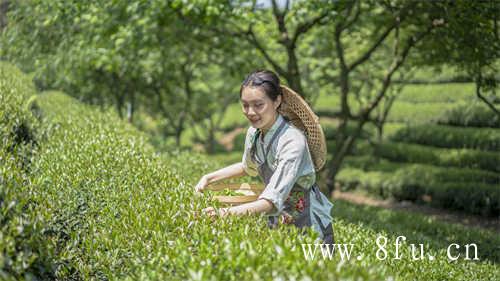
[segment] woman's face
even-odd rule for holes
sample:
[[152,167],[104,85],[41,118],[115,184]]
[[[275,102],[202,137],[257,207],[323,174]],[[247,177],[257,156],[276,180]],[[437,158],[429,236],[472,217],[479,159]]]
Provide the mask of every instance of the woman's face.
[[257,128],[265,131],[271,128],[274,123],[276,119],[277,113],[277,109],[281,102],[281,95],[274,101],[268,97],[262,89],[258,87],[244,87],[241,96],[241,100],[243,112],[246,117],[251,123],[254,128]]

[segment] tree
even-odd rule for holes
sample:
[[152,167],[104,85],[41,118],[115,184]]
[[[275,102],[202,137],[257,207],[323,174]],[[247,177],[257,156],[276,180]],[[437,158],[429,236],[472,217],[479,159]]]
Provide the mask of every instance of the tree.
[[[500,111],[495,106],[493,101],[496,97],[496,90],[499,79],[500,53],[499,26],[500,2],[495,0],[469,1],[449,1],[444,19],[444,27],[436,31],[430,39],[425,42],[424,51],[419,53],[415,65],[427,65],[438,67],[443,64],[453,66],[465,72],[476,85],[476,96],[500,117]],[[490,92],[490,96],[485,96],[485,92]]]
[[[215,35],[222,36],[229,35],[247,43],[256,50],[268,65],[286,81],[289,86],[305,97],[309,98],[308,92],[303,86],[304,74],[302,74],[304,67],[300,62],[299,45],[308,32],[312,31],[315,27],[325,25],[333,19],[333,9],[334,5],[332,1],[285,1],[281,6],[277,1],[261,2],[259,6],[256,1],[244,1],[231,1],[220,9],[217,18],[208,29]],[[186,18],[187,22],[192,23],[193,21]],[[213,4],[213,9],[220,6]],[[227,2],[221,0],[218,4]]]

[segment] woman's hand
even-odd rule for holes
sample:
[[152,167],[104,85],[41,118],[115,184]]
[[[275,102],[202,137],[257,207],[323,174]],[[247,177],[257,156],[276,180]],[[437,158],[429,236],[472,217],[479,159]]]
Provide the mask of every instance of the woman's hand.
[[228,208],[222,208],[216,209],[212,207],[208,207],[208,208],[203,209],[203,213],[207,215],[211,218],[221,217],[221,218],[225,217],[230,214],[229,213]]
[[201,178],[195,187],[195,191],[198,192],[203,192],[205,188],[208,184],[208,178],[206,176],[202,176]]

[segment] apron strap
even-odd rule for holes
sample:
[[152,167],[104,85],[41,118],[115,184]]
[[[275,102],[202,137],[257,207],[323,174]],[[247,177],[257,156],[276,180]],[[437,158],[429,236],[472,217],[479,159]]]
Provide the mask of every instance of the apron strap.
[[[287,122],[284,119],[278,128],[273,135],[265,151],[263,147],[263,151],[264,155],[263,163],[267,163],[267,156],[274,142],[283,129]],[[256,160],[256,155],[255,157],[256,151],[256,144],[259,137],[261,133],[261,129],[257,129],[257,131],[254,136],[252,143],[251,151],[252,159]]]
[[280,125],[276,131],[273,135],[268,145],[264,154],[265,158],[265,160],[267,160],[267,156],[271,148],[271,147],[275,140],[278,136],[286,124],[286,123],[284,120]]

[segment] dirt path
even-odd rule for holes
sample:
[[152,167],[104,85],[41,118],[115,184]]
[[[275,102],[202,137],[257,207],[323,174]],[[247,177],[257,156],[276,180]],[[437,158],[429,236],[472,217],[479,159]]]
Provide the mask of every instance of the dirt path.
[[500,233],[500,218],[487,218],[479,216],[467,214],[465,213],[445,210],[417,204],[407,201],[400,202],[392,200],[384,200],[372,198],[359,193],[334,191],[333,196],[334,199],[341,199],[355,204],[373,206],[395,210],[401,210],[423,214],[432,218],[446,222],[457,223],[467,226],[480,228],[493,231]]

